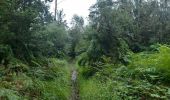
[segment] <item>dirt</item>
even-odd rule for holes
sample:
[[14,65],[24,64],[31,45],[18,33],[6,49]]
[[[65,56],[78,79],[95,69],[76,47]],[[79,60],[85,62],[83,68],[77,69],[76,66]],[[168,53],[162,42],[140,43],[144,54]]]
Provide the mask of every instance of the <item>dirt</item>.
[[72,88],[71,95],[71,100],[81,100],[79,98],[79,94],[78,81],[77,79],[78,73],[75,69],[72,70],[71,81],[71,90]]

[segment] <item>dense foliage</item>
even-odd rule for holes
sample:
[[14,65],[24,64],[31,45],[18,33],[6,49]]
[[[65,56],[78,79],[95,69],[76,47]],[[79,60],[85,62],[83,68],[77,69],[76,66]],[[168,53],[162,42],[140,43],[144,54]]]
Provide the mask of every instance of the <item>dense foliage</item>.
[[71,87],[71,71],[76,70],[79,72],[77,81],[78,83],[79,95],[81,100],[164,100],[170,100],[170,45],[170,0],[97,0],[97,2],[89,8],[89,22],[86,26],[83,17],[76,15],[73,16],[70,28],[67,25],[67,23],[64,19],[65,15],[63,11],[64,10],[58,11],[55,19],[49,11],[49,4],[54,0],[1,0],[0,3],[0,100],[67,100],[70,98],[73,91]]
[[[80,76],[81,84],[81,98],[84,100],[90,99],[88,98],[95,99],[100,98],[100,100],[106,100],[110,99],[115,98],[119,100],[125,99],[136,100],[137,99],[142,100],[140,99],[148,100],[146,99],[153,100],[167,100],[170,98],[169,83],[169,56],[170,48],[165,45],[161,46],[160,44],[158,48],[153,48],[158,50],[157,51],[143,52],[135,54],[136,53],[130,53],[128,57],[129,57],[129,65],[127,66],[120,64],[103,63],[101,67],[104,67],[96,73],[93,77],[87,79],[83,77],[85,76],[83,75],[90,75],[88,74],[83,74],[89,72],[89,70],[93,70],[87,67],[80,70],[83,76]],[[104,59],[107,61],[110,59]]]

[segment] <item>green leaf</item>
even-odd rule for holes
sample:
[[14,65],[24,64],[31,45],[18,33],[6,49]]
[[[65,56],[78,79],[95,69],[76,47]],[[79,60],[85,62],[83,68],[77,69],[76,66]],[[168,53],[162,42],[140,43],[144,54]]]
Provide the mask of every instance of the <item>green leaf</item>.
[[156,94],[151,94],[151,97],[160,98],[160,95]]
[[168,88],[168,93],[170,96],[170,88]]

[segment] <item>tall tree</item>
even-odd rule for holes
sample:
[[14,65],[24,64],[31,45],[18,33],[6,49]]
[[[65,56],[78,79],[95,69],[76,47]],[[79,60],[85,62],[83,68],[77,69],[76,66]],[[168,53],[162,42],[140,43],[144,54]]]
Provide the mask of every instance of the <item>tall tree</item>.
[[48,6],[45,4],[49,1],[46,0],[46,2],[39,0],[3,0],[1,4],[2,5],[1,7],[2,13],[0,13],[1,24],[0,25],[0,31],[1,29],[0,36],[1,42],[3,42],[5,44],[10,45],[16,57],[28,60],[30,55],[30,53],[28,53],[28,49],[31,48],[32,43],[31,45],[30,41],[32,40],[33,33],[37,30],[42,26],[52,21],[52,19],[51,15],[48,10]]
[[81,17],[77,15],[74,15],[72,19],[72,23],[71,21],[72,26],[69,32],[71,46],[70,47],[70,56],[74,58],[75,58],[76,54],[76,50],[75,52],[76,47],[80,40],[82,35],[81,33],[83,32],[84,19]]

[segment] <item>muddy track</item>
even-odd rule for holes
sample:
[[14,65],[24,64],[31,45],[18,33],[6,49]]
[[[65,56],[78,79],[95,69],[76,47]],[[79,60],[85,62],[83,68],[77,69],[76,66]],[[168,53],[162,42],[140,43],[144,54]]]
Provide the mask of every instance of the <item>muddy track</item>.
[[80,100],[79,97],[79,90],[78,81],[77,76],[78,78],[78,72],[74,69],[73,69],[71,77],[71,87],[72,91],[71,92],[71,100]]

